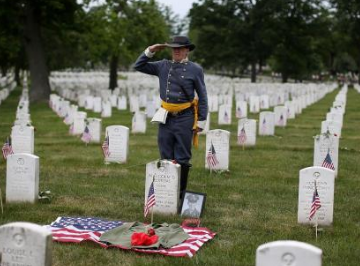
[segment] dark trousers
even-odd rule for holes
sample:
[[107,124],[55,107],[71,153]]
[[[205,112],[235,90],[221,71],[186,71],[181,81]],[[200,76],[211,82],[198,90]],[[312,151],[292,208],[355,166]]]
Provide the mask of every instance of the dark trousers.
[[181,165],[180,192],[180,197],[181,199],[187,186],[188,175],[191,164],[189,162],[191,158],[191,151],[193,132],[194,114],[192,110],[190,109],[179,115],[174,116],[169,114],[167,119],[166,124],[159,124],[158,139],[158,144],[160,152],[161,159],[165,159],[176,160],[177,163]]
[[191,151],[193,131],[194,115],[192,110],[188,110],[183,113],[179,115],[174,116],[169,114],[167,119],[166,124],[159,124],[158,139],[158,144],[160,152],[161,159],[167,159],[174,160],[181,165],[186,165],[190,166],[189,162],[191,158]]

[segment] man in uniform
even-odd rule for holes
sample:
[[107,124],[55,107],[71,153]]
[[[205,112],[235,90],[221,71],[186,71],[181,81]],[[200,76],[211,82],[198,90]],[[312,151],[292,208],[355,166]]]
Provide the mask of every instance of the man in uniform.
[[[207,95],[202,67],[188,60],[188,56],[189,52],[195,49],[195,45],[191,43],[188,37],[184,36],[175,36],[170,43],[164,44],[155,44],[148,47],[139,57],[135,63],[134,68],[138,71],[148,74],[158,76],[160,88],[160,97],[162,101],[162,107],[169,112],[165,124],[159,124],[158,139],[158,143],[161,159],[165,159],[174,160],[181,165],[180,197],[182,198],[183,194],[186,189],[190,165],[191,153],[191,143],[193,138],[194,145],[197,146],[197,140],[198,134],[205,126],[208,109]],[[164,59],[160,61],[150,62],[155,53],[162,50],[167,47],[172,48],[172,60],[168,60]],[[194,97],[196,92],[198,98]]]

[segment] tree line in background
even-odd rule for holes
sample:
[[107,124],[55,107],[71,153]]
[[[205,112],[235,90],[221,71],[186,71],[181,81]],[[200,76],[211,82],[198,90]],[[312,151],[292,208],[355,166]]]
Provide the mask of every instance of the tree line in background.
[[[339,73],[359,73],[360,61],[360,2],[355,0],[202,0],[193,4],[188,17],[182,21],[166,6],[161,5],[154,0],[111,0],[99,1],[83,0],[81,3],[75,0],[0,0],[0,66],[3,76],[10,69],[14,70],[16,79],[20,82],[19,73],[20,69],[29,69],[31,77],[30,97],[32,101],[48,99],[50,92],[48,76],[49,71],[72,68],[85,69],[108,68],[110,73],[109,88],[114,89],[118,83],[117,73],[119,69],[128,69],[142,50],[150,44],[164,42],[173,35],[183,33],[188,23],[188,34],[198,47],[193,54],[194,59],[208,69],[221,73],[242,74],[250,69],[251,80],[255,83],[257,75],[265,65],[270,66],[271,70],[281,74],[284,83],[290,78],[302,80],[325,71],[331,75]],[[160,58],[168,55],[168,50],[156,55]]]

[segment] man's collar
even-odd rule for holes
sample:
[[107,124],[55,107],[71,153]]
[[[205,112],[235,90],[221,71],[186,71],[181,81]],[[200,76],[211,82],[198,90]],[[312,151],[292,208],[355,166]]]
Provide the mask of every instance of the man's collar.
[[171,60],[173,64],[174,63],[186,63],[190,60],[187,59],[189,58],[187,57],[178,62],[174,60]]

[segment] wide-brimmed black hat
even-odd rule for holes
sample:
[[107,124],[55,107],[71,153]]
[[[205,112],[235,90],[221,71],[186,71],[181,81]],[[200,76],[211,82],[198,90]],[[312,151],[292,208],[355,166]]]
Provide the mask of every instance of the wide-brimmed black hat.
[[167,44],[168,47],[175,48],[184,47],[188,47],[190,51],[194,50],[195,49],[195,45],[191,43],[188,37],[184,36],[174,36],[170,42],[168,43]]

